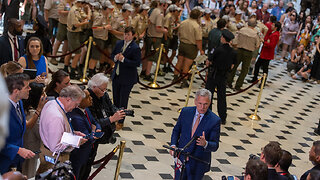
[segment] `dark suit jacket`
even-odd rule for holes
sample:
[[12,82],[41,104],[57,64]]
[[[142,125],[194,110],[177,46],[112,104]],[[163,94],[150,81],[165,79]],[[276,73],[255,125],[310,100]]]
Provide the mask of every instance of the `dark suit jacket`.
[[[210,110],[208,109],[197,128],[196,133],[195,131],[194,136],[201,136],[203,131],[205,132],[205,137],[208,143],[206,150],[204,147],[196,145],[196,140],[186,150],[187,152],[191,152],[191,156],[192,155],[211,164],[211,152],[215,152],[219,147],[220,129],[220,123],[221,119]],[[185,146],[191,139],[192,124],[196,111],[196,107],[186,107],[182,109],[182,110],[179,116],[178,121],[173,130],[171,138],[171,144],[176,146],[177,148],[181,148]],[[186,163],[190,163],[190,168],[193,174],[203,174],[210,170],[210,165],[205,164],[201,162],[198,162],[193,159],[188,159],[190,160]],[[180,155],[181,161],[184,157]]]
[[23,147],[23,136],[25,132],[26,126],[26,121],[22,103],[22,101],[19,102],[23,118],[22,123],[21,121],[18,115],[17,115],[15,107],[10,103],[11,107],[10,109],[9,130],[9,134],[7,138],[6,139],[6,143],[0,153],[0,169],[1,175],[9,170],[10,165],[17,165],[22,163],[23,159],[20,155],[17,154],[18,151],[20,147]]
[[[101,128],[100,124],[98,124],[92,115],[89,109],[88,108],[84,109],[87,111],[88,116],[88,117],[82,111],[78,108],[76,108],[71,111],[72,112],[67,113],[68,117],[70,117],[72,126],[75,131],[79,131],[85,134],[86,135],[90,134],[92,131],[92,124],[96,125],[97,130],[98,129],[102,129]],[[80,146],[80,148],[84,148],[90,146],[94,141],[93,137],[84,144]],[[89,123],[88,118],[89,117],[91,124]]]
[[19,19],[19,12],[20,2],[24,2],[23,1],[17,0],[11,0],[10,5],[8,5],[8,0],[3,0],[2,2],[1,13],[4,14],[5,12],[5,20],[10,18],[14,18]]
[[[125,85],[132,85],[136,83],[137,83],[138,79],[137,67],[141,66],[140,65],[141,59],[141,51],[139,47],[135,42],[135,40],[132,40],[132,41],[128,46],[124,52],[123,55],[125,58],[123,63],[118,61],[115,62],[115,66],[111,77],[113,81],[115,79],[117,66],[121,65],[120,66],[119,73],[119,83]],[[115,47],[111,55],[111,59],[114,60],[114,58],[117,54],[122,52],[123,47],[124,43],[124,40],[121,40],[117,42]]]
[[[0,37],[0,66],[5,63],[12,60],[13,56],[13,52],[12,52],[9,38],[7,34],[5,34]],[[24,55],[24,39],[20,36],[18,36],[18,43],[19,49],[18,49],[20,57]]]
[[268,180],[288,180],[288,178],[284,176],[279,175],[276,171],[275,169],[269,169],[268,167]]
[[309,173],[313,170],[320,170],[320,164],[319,164],[317,165],[316,165],[311,169],[307,171],[301,176],[300,180],[306,180]]

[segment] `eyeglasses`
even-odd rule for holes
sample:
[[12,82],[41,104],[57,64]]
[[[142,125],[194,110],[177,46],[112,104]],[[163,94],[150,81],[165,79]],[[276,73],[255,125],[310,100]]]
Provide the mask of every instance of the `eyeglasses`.
[[294,17],[297,15],[290,15]]
[[104,93],[108,90],[106,89],[104,89],[104,90],[97,86],[98,89],[103,93]]

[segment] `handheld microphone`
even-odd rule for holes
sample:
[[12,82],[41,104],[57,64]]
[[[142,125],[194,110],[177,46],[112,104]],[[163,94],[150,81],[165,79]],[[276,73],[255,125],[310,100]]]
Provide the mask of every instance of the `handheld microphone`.
[[191,140],[182,148],[182,152],[183,151],[191,145],[191,143],[194,143],[192,142],[200,137],[198,136],[193,136]]

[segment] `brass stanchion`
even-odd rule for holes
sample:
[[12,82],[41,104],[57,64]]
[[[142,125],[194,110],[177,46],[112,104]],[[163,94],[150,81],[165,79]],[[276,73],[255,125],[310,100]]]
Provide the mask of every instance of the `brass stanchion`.
[[263,88],[264,88],[264,84],[266,79],[267,74],[265,73],[264,73],[261,86],[260,89],[260,90],[257,100],[255,107],[255,109],[254,114],[252,114],[248,117],[252,120],[256,120],[257,121],[262,119],[257,115],[257,113],[260,102],[262,94]]
[[163,51],[164,44],[161,44],[159,55],[156,68],[155,74],[153,82],[148,84],[149,88],[150,87],[156,88],[161,87],[156,83],[157,79],[158,73],[160,66],[161,59],[162,55],[162,51]]
[[[188,102],[189,100],[192,87],[195,74],[197,69],[197,65],[199,63],[194,64],[196,65],[193,65],[191,69],[192,73],[189,86],[187,94],[187,96],[185,104],[184,108],[185,107],[189,106],[188,105]],[[182,108],[181,108],[177,111],[180,112],[181,112]]]
[[91,48],[93,39],[91,35],[89,38],[88,47],[86,55],[85,64],[83,72],[83,76],[84,77],[80,78],[80,80],[82,83],[87,83],[88,79],[87,81],[86,74],[87,68],[90,55]]
[[121,163],[122,159],[125,146],[126,141],[121,141],[120,144],[120,148],[119,155],[117,163],[115,175],[114,180],[118,180],[118,179],[120,172]]

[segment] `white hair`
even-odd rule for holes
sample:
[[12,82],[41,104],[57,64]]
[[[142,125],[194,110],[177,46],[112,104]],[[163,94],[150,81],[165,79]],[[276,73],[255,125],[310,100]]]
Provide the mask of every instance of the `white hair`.
[[196,92],[195,97],[196,100],[199,96],[205,97],[208,97],[209,99],[210,100],[211,100],[212,94],[210,91],[204,88],[201,88],[203,89],[200,89]]
[[91,90],[93,87],[97,87],[101,86],[101,85],[109,82],[109,78],[104,75],[104,73],[100,73],[96,74],[90,79],[88,83],[88,86]]

